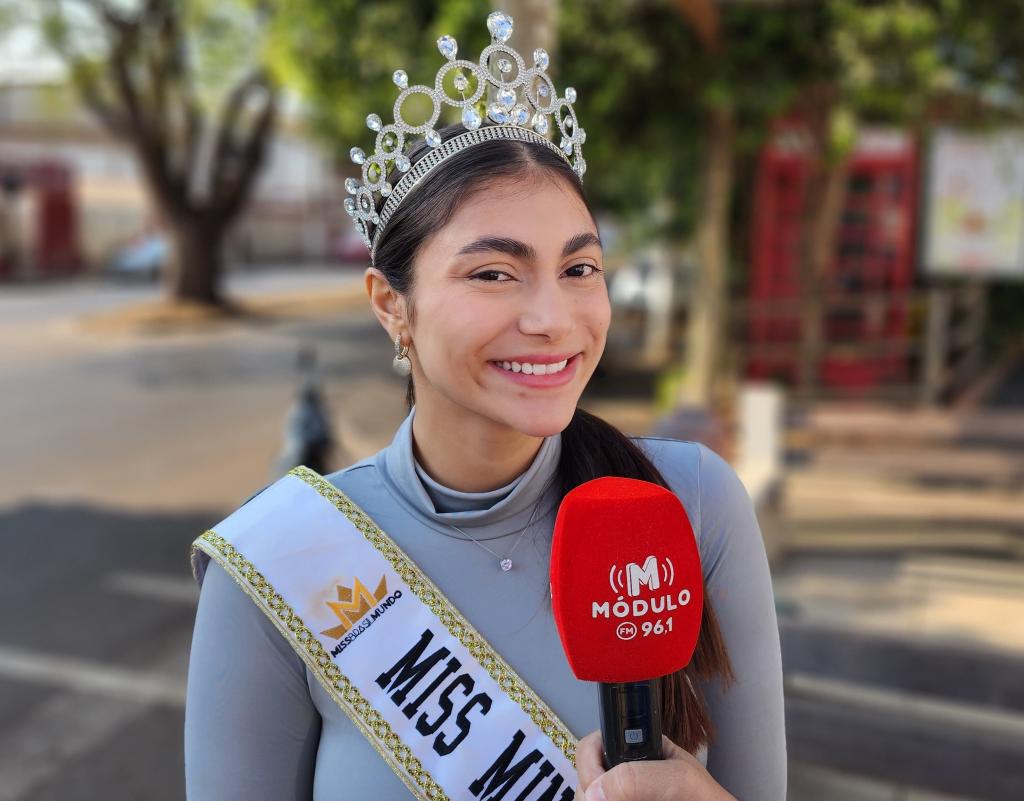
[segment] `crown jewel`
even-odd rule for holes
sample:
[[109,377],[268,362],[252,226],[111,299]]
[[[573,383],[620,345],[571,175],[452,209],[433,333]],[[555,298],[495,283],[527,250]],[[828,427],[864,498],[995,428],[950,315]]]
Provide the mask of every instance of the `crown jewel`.
[[[410,85],[407,73],[398,68],[391,78],[400,91],[393,109],[394,123],[386,124],[376,112],[366,116],[366,126],[376,134],[375,150],[369,157],[360,146],[350,149],[351,162],[362,167],[362,181],[349,177],[344,183],[349,196],[343,204],[373,257],[380,234],[402,200],[434,167],[462,150],[482,142],[501,138],[543,143],[564,157],[581,179],[587,167],[580,148],[587,136],[579,125],[572,105],[578,96],[574,88],[568,86],[560,99],[548,73],[549,55],[542,47],[534,50],[530,68],[519,53],[506,44],[513,31],[513,17],[499,10],[488,15],[486,25],[493,39],[475,62],[457,58],[459,44],[448,34],[437,39],[437,48],[446,61],[436,74],[433,86]],[[401,114],[405,99],[414,94],[427,96],[433,108],[428,119],[420,125],[409,125]],[[467,130],[443,141],[436,128],[443,104],[461,109],[461,122]],[[412,165],[405,151],[410,135],[422,134],[430,149]],[[562,137],[558,146],[546,137],[556,126]],[[452,97],[445,85],[448,75],[459,97]],[[485,97],[486,119],[477,105]],[[398,177],[394,186],[387,178],[393,170]],[[377,196],[386,200],[378,213]]]

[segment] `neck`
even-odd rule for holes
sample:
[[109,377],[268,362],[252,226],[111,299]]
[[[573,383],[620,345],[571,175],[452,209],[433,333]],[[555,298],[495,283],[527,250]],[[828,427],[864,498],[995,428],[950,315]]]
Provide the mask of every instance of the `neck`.
[[438,415],[418,403],[412,424],[414,456],[429,476],[442,485],[461,492],[483,492],[499,488],[509,483],[529,467],[543,443],[543,438],[529,436],[478,417],[465,417],[457,420]]

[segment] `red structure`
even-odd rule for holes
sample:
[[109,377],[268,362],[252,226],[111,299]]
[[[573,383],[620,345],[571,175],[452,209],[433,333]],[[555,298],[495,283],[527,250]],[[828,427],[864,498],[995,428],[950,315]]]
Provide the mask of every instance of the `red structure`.
[[[837,388],[869,388],[893,381],[905,381],[908,373],[909,291],[912,285],[915,250],[914,224],[917,199],[917,156],[915,144],[903,133],[875,132],[862,136],[850,163],[847,194],[838,232],[836,251],[824,286],[826,296],[842,295],[843,303],[826,305],[823,322],[823,350],[818,372],[822,386]],[[761,153],[754,204],[748,336],[752,347],[746,370],[750,378],[796,380],[799,336],[799,259],[807,222],[805,195],[810,162],[810,145],[798,126],[783,125]]]
[[[29,194],[33,211],[32,229],[18,234],[18,253],[12,250],[9,243],[0,243],[0,277],[14,275],[19,262],[26,266],[20,271],[35,276],[67,274],[79,271],[83,265],[78,242],[77,214],[72,173],[68,167],[55,162],[0,163],[0,191],[4,192],[8,214],[12,211],[18,198]],[[16,221],[8,220],[6,225],[11,228]]]

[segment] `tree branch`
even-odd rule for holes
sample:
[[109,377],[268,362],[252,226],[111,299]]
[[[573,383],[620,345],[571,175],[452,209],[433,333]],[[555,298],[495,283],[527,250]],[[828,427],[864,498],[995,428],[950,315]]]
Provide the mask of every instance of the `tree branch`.
[[248,200],[265,157],[268,142],[270,141],[276,120],[278,98],[276,88],[266,82],[264,86],[266,99],[250,130],[248,138],[241,150],[230,180],[224,181],[214,187],[215,192],[212,198],[211,210],[222,222],[227,223],[237,215]]

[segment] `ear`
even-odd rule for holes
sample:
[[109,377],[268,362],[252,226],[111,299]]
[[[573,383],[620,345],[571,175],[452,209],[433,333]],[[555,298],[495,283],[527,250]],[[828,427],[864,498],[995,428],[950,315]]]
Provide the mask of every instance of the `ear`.
[[393,341],[398,334],[407,332],[409,327],[406,317],[406,308],[405,299],[393,289],[382,272],[378,268],[370,267],[365,271],[364,278],[367,292],[373,312]]

